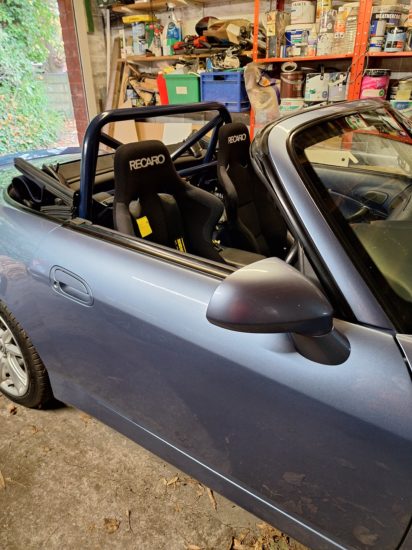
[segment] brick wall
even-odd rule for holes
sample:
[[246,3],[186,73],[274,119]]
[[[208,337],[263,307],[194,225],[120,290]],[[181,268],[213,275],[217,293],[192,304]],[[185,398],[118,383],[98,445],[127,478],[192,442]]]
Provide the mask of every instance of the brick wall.
[[88,117],[84,87],[76,35],[75,22],[72,4],[72,0],[58,0],[63,39],[69,80],[79,142],[82,143],[84,134],[88,124]]

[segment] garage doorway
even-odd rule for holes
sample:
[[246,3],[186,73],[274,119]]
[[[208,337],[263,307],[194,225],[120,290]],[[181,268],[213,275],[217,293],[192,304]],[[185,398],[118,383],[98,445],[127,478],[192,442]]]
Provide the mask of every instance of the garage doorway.
[[79,143],[68,74],[66,57],[62,37],[59,9],[57,0],[34,0],[24,3],[5,0],[0,3],[0,156],[38,150],[74,147],[78,147]]

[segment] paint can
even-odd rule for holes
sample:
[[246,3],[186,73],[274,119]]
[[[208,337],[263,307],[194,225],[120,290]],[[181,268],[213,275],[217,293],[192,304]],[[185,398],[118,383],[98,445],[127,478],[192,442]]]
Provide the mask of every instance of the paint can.
[[298,56],[302,56],[306,55],[308,43],[308,38],[312,25],[310,24],[303,24],[294,26],[296,25],[287,26],[285,30],[286,47],[286,51],[287,57]]
[[398,27],[387,27],[387,31],[385,44],[384,49],[385,52],[400,52],[404,51],[406,43],[407,31],[406,27]]
[[285,39],[287,47],[292,47],[296,45],[307,45],[308,41],[308,36],[312,26],[311,24],[302,24],[298,25],[290,25],[285,28]]
[[385,42],[385,37],[383,36],[370,36],[369,52],[381,52],[383,49]]
[[281,90],[280,92],[281,98],[287,98],[291,99],[296,98],[303,98],[303,90],[304,76],[302,71],[294,71],[292,72],[282,72],[280,76],[281,80]]
[[374,98],[385,99],[388,89],[391,71],[384,69],[369,69],[365,71],[365,73],[361,85],[361,90],[360,99]]
[[308,73],[306,76],[305,92],[304,96],[305,102],[320,102],[328,100],[330,73]]
[[373,7],[372,14],[370,30],[370,36],[384,36],[386,31],[386,26],[394,26],[398,25],[401,19],[402,12],[402,8],[397,5],[387,5],[383,6]]
[[292,1],[291,6],[291,24],[293,25],[314,23],[316,16],[316,1]]

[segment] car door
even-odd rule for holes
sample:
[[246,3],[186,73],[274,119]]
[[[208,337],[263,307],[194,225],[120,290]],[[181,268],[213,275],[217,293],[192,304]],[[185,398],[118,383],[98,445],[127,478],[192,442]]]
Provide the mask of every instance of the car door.
[[219,283],[230,273],[230,269],[154,245],[123,238],[111,231],[74,223],[55,228],[44,241],[31,266],[32,280],[26,294],[33,296],[31,313],[23,322],[48,369],[56,396],[93,414],[282,529],[316,548],[346,547],[392,549],[400,542],[410,519],[412,487],[410,463],[412,431],[411,414],[412,388],[405,360],[392,333],[336,319],[335,326],[350,342],[350,355],[345,363],[333,366],[314,362],[297,353],[289,334],[260,334],[233,332],[210,324],[205,317],[208,304]]

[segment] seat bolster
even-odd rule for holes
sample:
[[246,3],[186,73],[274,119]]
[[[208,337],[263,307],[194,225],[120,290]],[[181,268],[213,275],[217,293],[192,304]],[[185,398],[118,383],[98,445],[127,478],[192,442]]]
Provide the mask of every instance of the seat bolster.
[[222,261],[217,249],[212,242],[211,236],[215,227],[223,213],[224,207],[222,202],[217,197],[206,191],[187,184],[185,193],[179,196],[182,207],[182,214],[187,235],[189,239],[190,250],[195,254],[217,261]]
[[223,165],[218,165],[218,179],[224,193],[224,201],[227,217],[230,219],[234,219],[237,217],[238,203],[238,195],[233,183],[227,172],[227,168]]
[[131,217],[129,210],[129,206],[124,203],[125,202],[114,201],[113,210],[114,214],[113,218],[114,222],[114,228],[119,231],[126,234],[134,235],[134,229]]

